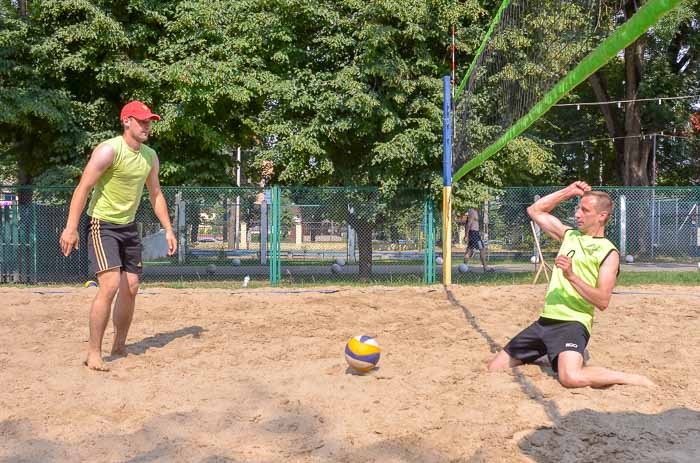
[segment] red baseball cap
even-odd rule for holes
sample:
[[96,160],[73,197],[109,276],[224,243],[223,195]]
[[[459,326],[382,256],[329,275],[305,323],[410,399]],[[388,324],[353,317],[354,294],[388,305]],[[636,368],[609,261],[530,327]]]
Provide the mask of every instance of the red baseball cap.
[[122,120],[129,117],[133,117],[140,120],[145,120],[149,119],[157,121],[161,120],[160,116],[152,113],[150,108],[143,103],[139,101],[131,101],[124,106],[121,111],[120,118]]

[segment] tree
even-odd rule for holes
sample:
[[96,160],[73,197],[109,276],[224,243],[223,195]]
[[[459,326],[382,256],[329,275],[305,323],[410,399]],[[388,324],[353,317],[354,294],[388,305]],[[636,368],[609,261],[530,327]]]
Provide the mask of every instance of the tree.
[[[232,184],[229,172],[234,147],[252,143],[250,120],[259,111],[260,89],[265,80],[255,67],[259,51],[255,48],[256,34],[239,34],[247,19],[242,11],[247,2],[125,1],[36,0],[30,3],[25,18],[12,0],[1,0],[0,13],[0,156],[5,163],[17,165],[19,182],[26,185],[45,172],[51,178],[59,178],[65,165],[83,166],[92,148],[99,142],[120,132],[119,111],[124,101],[141,98],[165,118],[154,126],[154,135],[149,143],[160,153],[163,184],[218,185]],[[63,183],[76,183],[76,176],[64,179]]]
[[[658,96],[674,96],[680,93],[694,92],[698,89],[700,45],[698,17],[700,3],[693,1],[681,5],[666,17],[652,30],[638,39],[625,49],[621,65],[614,63],[599,71],[588,79],[597,101],[607,103],[615,99],[633,100]],[[615,150],[617,170],[624,185],[650,185],[654,167],[652,156],[654,138],[640,136],[646,133],[673,131],[683,126],[688,119],[692,102],[684,101],[659,109],[652,105],[632,101],[618,107],[613,104],[599,105],[610,137],[618,138],[613,145]],[[624,18],[630,18],[642,4],[629,0],[624,3]]]
[[[354,212],[348,217],[358,234],[361,276],[366,277],[371,273],[371,244],[373,232],[393,198],[405,187],[427,188],[437,191],[441,182],[439,175],[442,155],[442,89],[441,76],[449,72],[448,31],[454,22],[467,38],[460,46],[462,61],[468,63],[467,53],[477,47],[483,12],[477,5],[467,3],[385,0],[376,2],[328,0],[304,1],[270,2],[253,15],[268,14],[268,31],[264,48],[276,78],[271,82],[257,128],[263,142],[257,149],[259,160],[272,159],[276,165],[275,180],[283,184],[354,186],[378,185],[380,193],[368,202],[366,196],[350,197],[339,213]],[[482,172],[482,179],[497,181],[498,169]]]

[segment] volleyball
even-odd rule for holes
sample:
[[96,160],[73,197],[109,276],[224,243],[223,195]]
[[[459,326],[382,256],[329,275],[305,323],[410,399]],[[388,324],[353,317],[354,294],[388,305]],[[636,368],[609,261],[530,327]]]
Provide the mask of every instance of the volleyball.
[[443,259],[442,257],[438,257],[436,258],[436,262],[438,265],[442,265],[443,263]]
[[634,262],[634,257],[631,255],[627,255],[625,259],[628,264],[630,264]]
[[469,269],[468,265],[464,263],[463,263],[458,266],[458,271],[461,273],[467,273]]
[[85,281],[84,286],[85,288],[94,287],[98,287],[98,286],[97,282],[91,280],[86,282]]
[[378,342],[373,338],[369,336],[355,336],[348,341],[345,348],[345,358],[349,366],[358,371],[363,372],[367,372],[374,368],[378,362],[380,357],[380,348]]

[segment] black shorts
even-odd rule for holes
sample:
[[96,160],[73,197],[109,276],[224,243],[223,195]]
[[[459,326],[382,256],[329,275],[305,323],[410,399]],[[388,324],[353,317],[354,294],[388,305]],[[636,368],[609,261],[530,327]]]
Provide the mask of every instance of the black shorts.
[[484,244],[480,236],[479,231],[475,230],[468,230],[468,243],[467,248],[477,249],[479,250],[484,249]]
[[95,275],[110,269],[118,268],[129,273],[142,274],[142,264],[141,255],[142,247],[137,227],[135,223],[121,225],[102,221],[91,217],[87,237],[90,272]]
[[555,372],[558,368],[557,362],[559,353],[566,351],[573,351],[578,352],[583,356],[590,337],[589,333],[583,324],[575,321],[562,321],[544,318],[539,319],[517,335],[505,346],[504,351],[510,356],[525,363],[531,363],[546,354]]

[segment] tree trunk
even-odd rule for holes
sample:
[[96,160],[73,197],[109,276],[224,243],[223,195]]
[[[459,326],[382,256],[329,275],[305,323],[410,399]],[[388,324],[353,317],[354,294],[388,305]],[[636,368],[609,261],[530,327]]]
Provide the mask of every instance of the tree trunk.
[[[17,184],[20,186],[27,186],[32,184],[33,176],[29,172],[22,155],[18,156]],[[18,192],[18,204],[23,206],[31,204],[33,196],[33,192],[32,189],[20,189]],[[25,155],[29,157],[29,154]]]
[[359,253],[359,277],[363,280],[369,280],[372,274],[372,239],[373,227],[371,223],[361,221],[357,221],[355,229],[356,229]]
[[17,3],[20,17],[26,17],[28,12],[27,5],[28,7],[28,0],[18,0]]
[[[639,107],[635,101],[624,103],[624,116],[620,112],[614,104],[604,104],[599,106],[605,121],[607,132],[614,138],[617,172],[624,186],[647,186],[651,183],[649,174],[652,170],[650,155],[653,142],[641,139],[642,131],[642,125]],[[638,98],[638,94],[643,75],[642,59],[645,47],[644,38],[639,38],[625,49],[624,53],[625,75],[625,100],[633,100]],[[591,76],[588,80],[598,101],[602,103],[610,103],[611,99],[607,86],[607,80],[601,70]],[[636,3],[629,0],[625,2],[625,12],[626,18],[631,18],[637,9]]]
[[[640,138],[642,132],[641,117],[637,103],[632,101],[626,104],[625,117],[625,144],[623,158],[624,167],[623,172],[623,181],[625,186],[650,186],[649,171],[649,160],[650,144]],[[642,39],[639,39],[625,49],[625,77],[626,100],[632,100],[637,98],[642,78],[642,57],[645,45]]]

